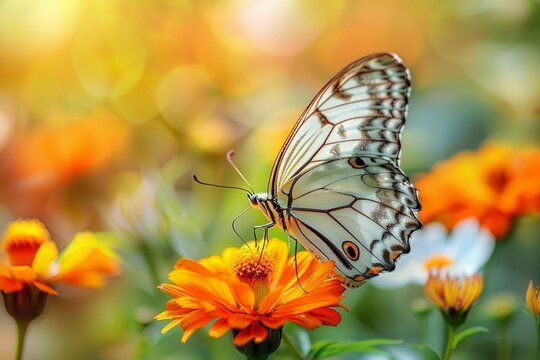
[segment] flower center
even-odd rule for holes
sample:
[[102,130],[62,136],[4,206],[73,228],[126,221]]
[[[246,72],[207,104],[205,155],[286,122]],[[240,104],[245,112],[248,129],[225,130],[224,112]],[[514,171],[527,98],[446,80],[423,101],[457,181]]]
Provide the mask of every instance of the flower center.
[[433,270],[441,269],[454,263],[454,260],[443,254],[438,254],[432,256],[425,260],[424,265],[424,266],[429,273]]
[[499,168],[501,169],[494,169],[487,174],[486,180],[489,186],[497,193],[503,192],[510,181],[510,176],[505,169]]
[[239,252],[233,263],[233,271],[239,280],[250,285],[254,291],[256,300],[255,303],[259,304],[261,299],[268,293],[270,281],[276,267],[276,262],[273,256],[267,251],[262,249],[262,246],[259,246],[254,249],[243,247]]

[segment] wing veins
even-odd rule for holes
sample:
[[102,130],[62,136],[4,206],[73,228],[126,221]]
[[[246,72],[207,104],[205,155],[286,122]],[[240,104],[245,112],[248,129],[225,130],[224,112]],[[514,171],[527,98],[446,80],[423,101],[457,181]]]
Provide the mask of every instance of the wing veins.
[[[349,262],[339,250],[333,243],[332,241],[319,231],[314,228],[306,223],[293,216],[291,216],[294,220],[298,228],[301,232],[305,239],[313,246],[318,249],[321,254],[325,254],[320,250],[305,234],[302,230],[298,223],[304,226],[314,234],[326,244],[332,251],[345,268],[351,270],[353,269],[360,273],[360,272],[353,264]],[[325,255],[324,255],[328,261],[329,258]]]
[[375,258],[382,264],[386,264],[385,263],[369,249],[367,247],[362,241],[355,236],[338,220],[330,213],[327,214],[342,228],[353,238],[366,250]]
[[[327,142],[322,146],[327,145],[331,145],[340,143],[355,142],[353,141],[359,142],[363,141],[369,143],[378,142],[385,143],[400,144],[400,141],[395,142],[397,141],[382,140],[362,139],[351,139],[347,140],[343,140],[330,142]],[[351,157],[353,156],[348,156]]]
[[[383,101],[389,99],[393,101],[394,100],[405,100],[403,99],[395,99],[388,97],[389,98],[379,99],[370,98],[366,99],[361,99],[350,101],[346,101],[340,104],[325,108],[319,107],[320,111],[323,112],[341,107],[347,105],[360,103],[368,101],[376,101],[378,102]],[[400,111],[404,111],[404,108],[402,108],[382,106],[379,104],[372,106],[366,108],[366,109],[373,110],[380,110],[384,109],[388,110],[393,109]]]

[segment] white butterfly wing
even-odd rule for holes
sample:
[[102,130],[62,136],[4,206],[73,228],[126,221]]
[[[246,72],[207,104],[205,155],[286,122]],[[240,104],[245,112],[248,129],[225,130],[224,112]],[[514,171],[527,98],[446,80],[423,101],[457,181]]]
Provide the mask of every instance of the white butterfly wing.
[[418,202],[415,189],[411,186],[406,176],[391,164],[377,165],[369,165],[360,169],[352,166],[348,160],[339,159],[314,167],[297,178],[290,181],[291,194],[278,196],[278,203],[284,204],[292,200],[288,209],[287,227],[304,246],[323,259],[331,259],[335,261],[336,270],[343,276],[346,284],[353,286],[383,271],[391,271],[397,258],[402,254],[409,251],[409,237],[420,225],[415,212],[409,205],[416,209]]
[[366,56],[352,63],[335,76],[313,99],[296,124],[278,155],[273,167],[268,190],[270,194],[280,188],[285,181],[293,177],[307,166],[313,166],[337,156],[344,158],[358,155],[389,158],[399,166],[400,145],[399,137],[405,118],[410,88],[410,73],[397,55],[384,53]]
[[321,258],[334,260],[338,271],[344,278],[347,285],[354,286],[384,270],[392,270],[399,255],[409,251],[409,235],[422,226],[416,214],[420,207],[416,190],[399,167],[400,155],[400,134],[405,120],[410,89],[410,74],[397,55],[384,53],[366,56],[349,65],[339,73],[317,94],[296,124],[277,157],[270,177],[268,193],[287,213],[286,220],[287,228],[303,246]]

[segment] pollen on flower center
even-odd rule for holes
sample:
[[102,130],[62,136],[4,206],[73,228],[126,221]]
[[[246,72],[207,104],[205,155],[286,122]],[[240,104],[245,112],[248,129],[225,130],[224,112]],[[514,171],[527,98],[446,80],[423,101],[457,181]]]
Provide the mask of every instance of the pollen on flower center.
[[253,286],[259,285],[267,285],[270,279],[270,276],[275,272],[276,262],[273,256],[268,251],[263,250],[262,254],[260,248],[250,249],[244,246],[239,252],[233,264],[233,270],[238,279]]
[[433,270],[441,269],[454,263],[454,260],[445,255],[441,254],[437,254],[427,258],[424,262],[424,267],[430,272]]

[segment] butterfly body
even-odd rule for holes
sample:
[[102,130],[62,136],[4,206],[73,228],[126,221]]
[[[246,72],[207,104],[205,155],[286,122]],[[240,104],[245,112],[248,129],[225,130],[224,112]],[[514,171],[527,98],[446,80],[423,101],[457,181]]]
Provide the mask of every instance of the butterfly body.
[[252,205],[260,209],[270,222],[262,227],[278,226],[322,260],[334,260],[337,273],[341,275],[345,285],[355,287],[383,271],[392,271],[399,255],[409,252],[409,236],[422,226],[416,214],[421,208],[416,190],[400,167],[400,135],[405,120],[410,89],[410,73],[396,54],[382,53],[367,56],[352,63],[335,76],[315,97],[301,116],[286,140],[275,161],[266,193],[253,194],[249,198]]

